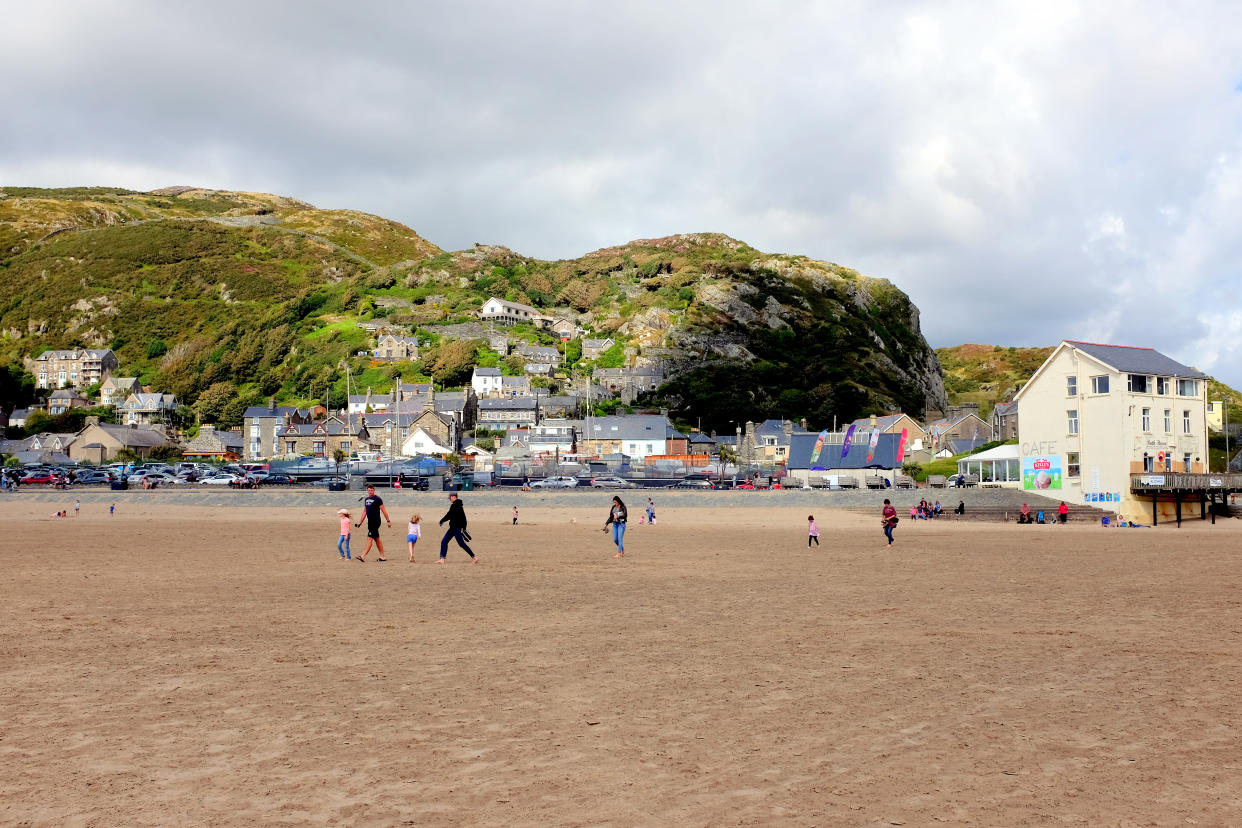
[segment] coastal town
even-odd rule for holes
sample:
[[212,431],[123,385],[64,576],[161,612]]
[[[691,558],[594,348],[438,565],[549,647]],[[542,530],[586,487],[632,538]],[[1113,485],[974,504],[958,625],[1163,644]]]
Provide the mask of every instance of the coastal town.
[[[1013,396],[981,416],[978,403],[949,406],[944,410],[873,414],[840,424],[738,417],[730,432],[705,431],[671,419],[667,409],[645,409],[641,402],[667,379],[659,360],[637,358],[612,337],[595,337],[571,318],[550,316],[530,306],[490,297],[461,336],[480,335],[497,357],[517,357],[502,367],[474,365],[467,385],[455,388],[395,378],[387,388],[351,389],[343,406],[267,404],[245,408],[240,425],[201,422],[171,394],[144,385],[125,371],[112,349],[45,350],[26,363],[45,399],[41,410],[13,410],[8,416],[9,439],[1,443],[12,484],[45,480],[50,467],[67,479],[71,468],[112,465],[132,475],[136,462],[164,461],[166,483],[225,476],[231,483],[312,482],[328,477],[344,487],[352,475],[388,486],[407,480],[453,487],[590,485],[597,477],[636,486],[857,489],[975,487],[1022,489],[1030,494],[1160,519],[1203,514],[1234,485],[1207,462],[1210,435],[1229,437],[1225,402],[1207,399],[1207,376],[1150,348],[1063,341]],[[363,321],[373,347],[357,355],[374,365],[413,366],[421,348],[416,332]],[[30,429],[73,410],[89,411],[75,432]],[[555,344],[536,344],[511,334],[517,328],[551,333]],[[576,374],[565,363],[571,341],[589,368]],[[619,354],[621,365],[603,368],[600,357]]]

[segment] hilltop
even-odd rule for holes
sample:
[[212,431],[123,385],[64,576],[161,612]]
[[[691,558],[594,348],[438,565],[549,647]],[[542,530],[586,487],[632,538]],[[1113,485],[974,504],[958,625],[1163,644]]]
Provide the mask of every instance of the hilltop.
[[[680,415],[723,430],[740,417],[805,417],[817,425],[897,408],[918,413],[945,403],[939,363],[920,332],[918,310],[892,283],[807,257],[764,253],[722,234],[685,234],[609,247],[570,260],[542,261],[496,245],[446,252],[398,222],[355,211],[322,209],[282,196],[175,187],[144,193],[112,188],[41,189],[0,187],[0,276],[7,291],[0,303],[0,361],[20,361],[51,347],[112,347],[126,372],[197,407],[201,416],[233,422],[246,404],[272,396],[294,403],[343,397],[342,367],[349,363],[364,383],[384,387],[396,377],[433,376],[440,384],[462,384],[477,361],[497,362],[480,340],[452,341],[447,332],[471,321],[485,298],[493,294],[573,321],[594,336],[613,336],[621,345],[618,358],[630,364],[659,364],[673,378],[650,403],[671,405]],[[375,365],[358,355],[371,337],[357,325],[369,320],[416,330],[430,345],[415,364]],[[548,333],[519,326],[513,336],[553,344]]]

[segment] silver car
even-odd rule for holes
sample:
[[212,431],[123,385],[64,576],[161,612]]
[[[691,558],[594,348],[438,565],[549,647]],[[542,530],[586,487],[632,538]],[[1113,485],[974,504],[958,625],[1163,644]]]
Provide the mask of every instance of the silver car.
[[531,488],[570,488],[577,487],[579,484],[576,478],[567,476],[554,476],[537,481],[531,484]]
[[636,484],[615,476],[600,476],[592,479],[590,485],[595,488],[635,488]]

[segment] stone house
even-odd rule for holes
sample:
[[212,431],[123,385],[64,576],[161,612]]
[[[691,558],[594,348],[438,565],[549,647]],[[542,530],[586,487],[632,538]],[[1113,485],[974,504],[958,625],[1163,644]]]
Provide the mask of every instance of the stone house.
[[74,408],[83,408],[92,406],[92,402],[72,389],[58,389],[50,394],[47,401],[47,410],[49,415],[56,416]]
[[390,333],[386,333],[379,336],[377,340],[377,345],[373,352],[374,358],[378,360],[393,361],[414,361],[418,359],[418,341],[416,337],[406,336]]
[[100,396],[102,405],[118,406],[132,394],[142,393],[142,387],[136,377],[121,377],[109,376],[100,384]]
[[582,354],[584,359],[589,360],[596,360],[617,343],[612,337],[600,339],[596,338],[590,338],[582,340]]
[[76,348],[64,350],[47,350],[34,359],[31,371],[35,376],[37,387],[41,389],[70,387],[83,388],[102,381],[105,376],[119,367],[119,360],[111,349],[84,349]]
[[1016,402],[997,403],[991,415],[990,422],[992,436],[994,440],[1007,441],[1018,439],[1018,406]]
[[140,392],[136,394],[130,394],[123,403],[117,406],[117,415],[125,425],[165,423],[176,407],[176,395],[168,394]]
[[477,427],[505,430],[527,428],[536,424],[538,420],[538,401],[533,397],[498,397],[478,400],[479,412]]
[[246,460],[258,460],[279,455],[277,443],[277,430],[291,423],[310,423],[312,418],[310,412],[291,406],[276,406],[273,399],[268,406],[253,406],[246,409],[243,416],[243,435],[245,439]]

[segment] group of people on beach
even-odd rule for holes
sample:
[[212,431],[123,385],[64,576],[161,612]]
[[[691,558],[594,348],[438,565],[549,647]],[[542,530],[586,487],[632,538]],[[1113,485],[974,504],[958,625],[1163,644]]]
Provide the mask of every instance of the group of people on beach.
[[[380,535],[381,519],[391,528],[392,522],[382,498],[377,495],[373,485],[368,485],[363,500],[363,514],[356,523],[352,523],[351,512],[346,509],[339,509],[340,533],[338,544],[339,558],[346,560],[352,559],[364,563],[373,546],[378,551],[377,562],[388,561]],[[442,539],[438,564],[446,563],[449,542],[453,540],[468,554],[473,563],[480,561],[468,544],[471,539],[467,529],[467,519],[462,502],[455,492],[449,495],[449,509],[439,523],[442,527],[447,522],[448,529]],[[410,563],[415,563],[415,548],[421,537],[422,519],[420,514],[414,513],[409,520],[406,539]],[[350,549],[351,529],[362,526],[364,520],[367,525],[367,541],[363,552],[355,558]],[[516,525],[517,511],[515,507],[514,520]]]

